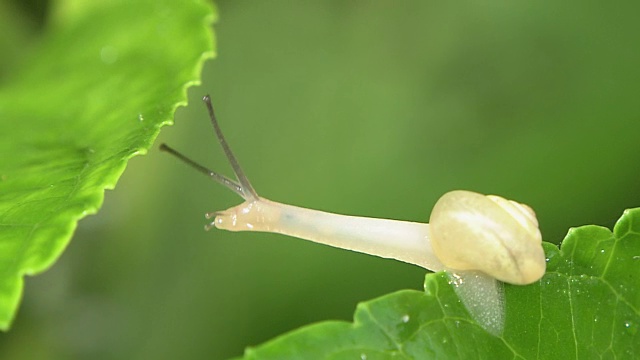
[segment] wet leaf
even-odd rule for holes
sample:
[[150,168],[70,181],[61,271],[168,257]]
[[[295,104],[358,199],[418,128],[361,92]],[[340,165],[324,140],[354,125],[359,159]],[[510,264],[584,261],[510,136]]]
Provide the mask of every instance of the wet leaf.
[[592,225],[571,229],[559,248],[544,242],[545,251],[549,260],[545,276],[538,282],[528,286],[505,285],[506,305],[506,323],[504,332],[499,338],[489,334],[473,321],[457,297],[445,273],[427,274],[425,284],[425,292],[407,290],[394,293],[360,304],[356,310],[353,323],[335,321],[316,324],[296,330],[257,347],[247,349],[243,359],[422,359],[433,358],[496,359],[510,358],[523,359],[556,359],[637,358],[640,353],[640,208],[626,211],[612,232],[605,228]]
[[0,81],[0,330],[8,328],[19,304],[25,274],[32,275],[43,271],[53,264],[70,240],[78,220],[97,211],[102,203],[105,189],[112,189],[132,156],[146,153],[163,125],[171,124],[175,107],[186,104],[186,88],[198,83],[203,61],[213,56],[212,32],[213,10],[205,1],[156,0],[99,2],[69,0],[56,2],[46,28],[29,55]]

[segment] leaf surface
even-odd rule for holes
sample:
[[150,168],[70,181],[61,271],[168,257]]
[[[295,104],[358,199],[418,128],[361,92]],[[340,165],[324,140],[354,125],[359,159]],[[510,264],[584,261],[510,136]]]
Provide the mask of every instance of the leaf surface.
[[105,189],[112,189],[132,156],[146,153],[163,125],[171,124],[175,107],[186,104],[186,88],[198,83],[204,59],[213,57],[212,23],[214,19],[213,9],[203,0],[180,1],[174,0],[111,1],[103,2],[69,0],[56,2],[46,28],[27,56],[0,81],[0,329],[7,330],[15,313],[21,296],[24,274],[32,275],[43,271],[53,264],[68,243],[79,219],[98,210],[102,203]]
[[244,359],[416,359],[439,358],[484,359],[558,359],[637,358],[640,354],[640,214],[640,208],[625,211],[612,232],[605,228],[593,225],[570,229],[559,250],[554,244],[543,243],[548,260],[546,274],[540,281],[528,286],[505,285],[506,305],[506,321],[504,333],[497,338],[489,334],[473,321],[457,297],[446,273],[427,274],[425,282],[425,292],[410,290],[399,291],[358,305],[353,323],[334,321],[311,325],[291,332],[257,347],[246,349]]

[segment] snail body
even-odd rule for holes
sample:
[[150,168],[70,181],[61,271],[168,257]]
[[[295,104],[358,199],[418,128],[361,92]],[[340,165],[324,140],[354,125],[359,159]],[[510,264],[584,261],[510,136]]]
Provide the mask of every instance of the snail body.
[[244,199],[243,203],[225,210],[207,213],[206,217],[213,220],[204,228],[216,228],[233,231],[255,231],[279,233],[328,245],[410,263],[435,272],[444,270],[449,273],[457,293],[471,314],[481,326],[494,335],[502,332],[504,317],[501,285],[497,280],[517,285],[525,285],[538,281],[545,273],[545,258],[541,243],[541,236],[535,214],[530,207],[495,195],[486,196],[475,192],[458,190],[446,193],[436,202],[430,217],[430,224],[395,220],[341,215],[279,203],[260,197],[244,174],[226,141],[216,120],[208,94],[204,99],[217,137],[236,175],[235,181],[202,166],[164,144],[159,148],[174,155],[233,191]]
[[253,231],[278,233],[340,248],[398,260],[417,265],[436,272],[445,268],[433,253],[423,249],[430,249],[428,224],[413,222],[343,215],[284,204],[260,198],[256,200],[249,200],[239,205],[223,211],[208,214],[208,218],[215,218],[208,228],[214,226],[219,229],[234,231]]

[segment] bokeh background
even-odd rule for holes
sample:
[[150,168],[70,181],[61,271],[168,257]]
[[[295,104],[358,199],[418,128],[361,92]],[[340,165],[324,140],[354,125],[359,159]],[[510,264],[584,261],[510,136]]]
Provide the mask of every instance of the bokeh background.
[[[219,56],[205,66],[202,87],[189,89],[190,105],[177,111],[175,126],[164,129],[157,143],[166,142],[217,170],[232,174],[210,128],[200,97],[211,92],[224,132],[258,192],[272,200],[341,213],[426,222],[438,196],[454,188],[493,193],[527,203],[536,209],[545,241],[558,243],[572,225],[597,224],[612,227],[625,208],[640,206],[640,60],[638,3],[539,2],[343,1],[224,1],[216,1],[221,20],[215,25]],[[237,205],[239,198],[155,148],[146,156],[133,158],[115,190],[108,192],[100,214],[82,220],[69,248],[50,271],[26,281],[24,300],[12,331],[0,335],[0,359],[113,359],[226,358],[241,354],[245,346],[255,345],[302,325],[329,319],[351,320],[356,303],[404,288],[421,289],[425,271],[414,266],[326,247],[278,235],[203,231],[204,213]],[[22,32],[25,40],[37,36],[46,18],[47,2],[33,1],[30,7],[15,1],[12,29]],[[3,65],[19,57],[8,50]]]

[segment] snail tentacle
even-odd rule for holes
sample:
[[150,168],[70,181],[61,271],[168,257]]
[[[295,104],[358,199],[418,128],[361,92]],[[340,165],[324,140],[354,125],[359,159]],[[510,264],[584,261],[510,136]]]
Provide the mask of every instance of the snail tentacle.
[[209,95],[207,93],[203,98],[208,110],[210,118],[212,124],[218,140],[241,186],[240,189],[243,195],[242,197],[246,200],[258,200],[259,196],[251,185],[250,182],[244,173],[235,156],[227,142],[216,119],[212,103]]

